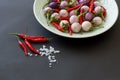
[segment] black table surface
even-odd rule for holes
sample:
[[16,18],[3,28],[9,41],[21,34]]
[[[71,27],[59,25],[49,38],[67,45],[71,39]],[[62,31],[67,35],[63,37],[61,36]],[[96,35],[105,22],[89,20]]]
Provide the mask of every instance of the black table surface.
[[[58,36],[48,31],[41,26],[37,21],[34,16],[33,11],[33,4],[34,0],[0,0],[0,80],[120,80],[120,22],[120,16],[114,26],[108,31],[103,34],[100,35],[95,37],[84,39],[70,39]],[[57,63],[53,65],[52,69],[48,67],[48,61],[46,57],[26,57],[23,52],[19,47],[15,36],[8,35],[8,33],[14,32],[21,33],[26,33],[26,29],[27,30],[27,34],[32,35],[43,35],[47,37],[53,37],[54,39],[48,43],[45,43],[33,44],[37,49],[41,47],[44,45],[49,46],[47,47],[52,46],[56,49],[58,49],[62,52],[60,54],[56,54],[57,59]],[[120,0],[116,0],[117,3],[120,8]]]

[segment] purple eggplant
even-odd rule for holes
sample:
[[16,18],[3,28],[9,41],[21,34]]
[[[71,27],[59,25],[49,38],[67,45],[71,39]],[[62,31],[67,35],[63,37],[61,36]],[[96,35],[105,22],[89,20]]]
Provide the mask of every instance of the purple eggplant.
[[89,3],[90,0],[79,0],[79,3],[85,3],[85,4]]
[[57,0],[50,0],[50,2],[57,2]]
[[91,21],[92,20],[94,16],[93,13],[89,12],[87,14],[86,12],[85,18],[86,20]]
[[48,6],[54,9],[59,8],[59,7],[58,3],[54,2],[51,2],[51,4],[50,2]]

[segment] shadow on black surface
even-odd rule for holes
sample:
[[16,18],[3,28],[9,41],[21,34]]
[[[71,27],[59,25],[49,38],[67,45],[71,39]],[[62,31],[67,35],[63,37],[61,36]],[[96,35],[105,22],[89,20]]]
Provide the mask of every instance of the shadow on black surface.
[[111,34],[112,34],[112,30],[110,30],[108,31],[103,34],[93,37],[89,38],[77,39],[72,39],[63,37],[59,38],[62,43],[63,44],[68,46],[72,46],[71,45],[75,47],[76,45],[76,47],[80,45],[83,46],[97,45],[99,45],[104,42],[109,38],[110,38]]

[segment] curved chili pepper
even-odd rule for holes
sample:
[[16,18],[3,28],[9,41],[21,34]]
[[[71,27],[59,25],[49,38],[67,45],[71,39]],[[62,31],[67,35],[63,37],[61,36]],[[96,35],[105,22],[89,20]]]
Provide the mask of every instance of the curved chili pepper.
[[59,30],[63,32],[65,30],[60,26],[58,26],[60,25],[56,22],[51,22],[51,24]]
[[28,55],[28,51],[24,43],[22,42],[18,39],[18,41],[19,45],[24,52],[27,57]]
[[107,12],[105,8],[102,6],[102,7],[104,11],[103,14],[105,18],[107,16]]
[[89,12],[93,12],[92,11],[94,7],[94,3],[93,5],[94,1],[95,0],[90,0],[90,7],[89,5],[90,9],[89,7]]
[[40,53],[28,42],[26,38],[25,41],[25,42],[29,49],[36,54],[40,55]]
[[78,4],[78,5],[71,8],[68,8],[67,11],[69,12],[78,8],[82,6],[84,4]]

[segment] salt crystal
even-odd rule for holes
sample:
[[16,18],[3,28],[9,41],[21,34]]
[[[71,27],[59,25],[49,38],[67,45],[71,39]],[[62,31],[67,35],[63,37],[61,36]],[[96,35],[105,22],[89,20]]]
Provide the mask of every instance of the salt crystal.
[[52,59],[55,59],[55,56],[52,56]]
[[49,63],[49,65],[52,65],[52,63]]
[[51,60],[51,56],[48,56],[48,59]]
[[32,54],[29,54],[29,56],[32,56]]
[[35,54],[35,56],[38,56],[38,54]]
[[57,61],[55,60],[50,60],[50,62],[55,63]]
[[43,44],[43,48],[46,48],[45,44],[44,46]]
[[50,45],[50,50],[53,51],[55,51],[53,47],[51,46]]
[[59,53],[61,52],[57,50],[56,50],[51,46],[50,45],[49,49],[45,47],[47,46],[43,45],[43,47],[39,49],[41,54],[41,56],[46,56],[48,58],[49,62],[49,67],[52,67],[52,63],[55,63],[57,61],[54,55],[54,54]]
[[38,50],[43,51],[45,51],[41,48]]
[[30,55],[30,53],[27,54]]
[[60,51],[54,51],[55,55],[57,53],[60,53]]
[[48,66],[51,67],[53,66]]
[[45,55],[46,57],[46,53],[45,52],[41,52],[41,56],[44,56]]

